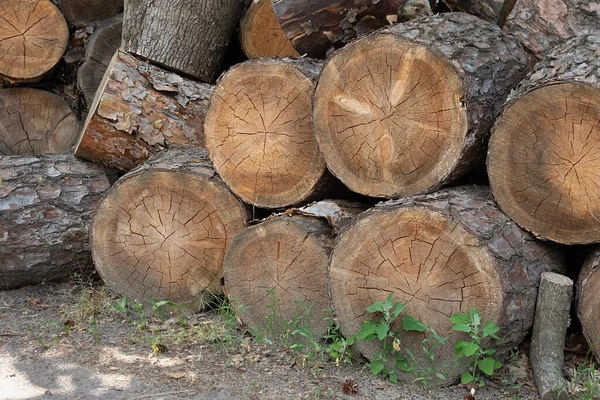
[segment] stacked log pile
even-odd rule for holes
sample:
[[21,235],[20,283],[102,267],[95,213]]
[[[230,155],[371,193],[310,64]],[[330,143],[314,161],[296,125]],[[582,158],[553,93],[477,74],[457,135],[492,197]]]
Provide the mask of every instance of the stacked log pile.
[[[532,328],[538,287],[543,273],[566,271],[562,245],[600,243],[600,147],[600,32],[598,1],[556,0],[558,14],[549,13],[546,3],[529,0],[341,0],[337,1],[257,0],[198,1],[132,0],[121,1],[60,0],[57,7],[48,0],[4,0],[0,8],[0,76],[0,98],[0,284],[3,288],[61,278],[93,262],[100,275],[118,294],[147,303],[157,299],[198,304],[205,294],[225,290],[242,320],[259,330],[269,312],[269,296],[279,299],[283,318],[292,319],[300,304],[311,304],[311,322],[318,335],[326,332],[326,309],[332,308],[344,335],[355,334],[364,320],[374,318],[364,308],[393,292],[395,300],[407,303],[406,312],[430,324],[440,335],[458,339],[464,334],[452,331],[448,316],[476,307],[485,319],[496,323],[505,342],[498,347],[500,357],[519,344]],[[593,253],[582,270],[578,285],[579,315],[590,342],[600,337],[592,312],[599,303],[594,289],[599,253]],[[539,358],[540,372],[557,363],[568,308],[563,306],[551,360]],[[450,383],[459,372],[449,345],[438,356]],[[486,167],[490,186],[451,186],[468,182],[469,172]],[[419,355],[422,339],[407,333],[402,345]],[[365,358],[378,351],[375,342],[356,345]],[[104,167],[122,174],[110,189]],[[570,286],[560,287],[564,304],[570,302]],[[539,379],[544,391],[561,380]],[[226,68],[243,51],[249,60]]]

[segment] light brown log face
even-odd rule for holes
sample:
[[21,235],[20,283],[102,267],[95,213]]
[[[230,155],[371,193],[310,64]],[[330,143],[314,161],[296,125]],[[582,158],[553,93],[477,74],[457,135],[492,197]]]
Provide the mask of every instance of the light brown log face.
[[420,193],[435,185],[454,167],[460,156],[468,124],[464,105],[461,79],[450,64],[431,50],[393,35],[376,35],[351,44],[333,56],[325,66],[316,89],[314,107],[315,134],[330,170],[354,192],[379,197],[394,197]]
[[600,204],[598,200],[600,193],[600,144],[600,90],[588,85],[573,83],[564,83],[541,87],[519,98],[505,111],[494,129],[490,143],[488,161],[488,171],[494,196],[503,210],[522,227],[541,237],[566,244],[589,243],[600,241]]
[[231,240],[244,226],[245,214],[240,204],[224,185],[188,173],[149,170],[142,172],[117,184],[101,204],[94,218],[92,226],[92,249],[95,264],[103,279],[119,293],[147,302],[153,299],[169,300],[177,302],[191,301],[205,290],[218,290],[225,251]]
[[[395,300],[406,304],[405,312],[426,323],[442,335],[449,336],[448,343],[454,343],[461,334],[451,331],[452,324],[449,319],[452,314],[467,311],[473,306],[477,307],[484,319],[498,323],[501,316],[503,297],[502,286],[493,257],[478,240],[456,222],[441,213],[420,207],[411,207],[389,212],[373,213],[342,234],[333,251],[330,267],[330,288],[334,311],[346,336],[358,332],[362,322],[372,317],[364,309],[377,301],[383,301],[392,292]],[[456,372],[457,366],[452,366],[454,355],[452,346],[443,346],[435,353],[439,368]],[[417,352],[421,349],[422,334],[404,333],[403,346]],[[380,351],[376,343],[358,341],[357,346],[362,354],[368,357]],[[402,327],[398,324],[394,329],[400,332]]]
[[51,153],[63,153],[71,150],[77,137],[79,125],[78,121],[66,102],[54,94],[40,90],[28,88],[9,88],[0,90],[0,155],[35,155]]
[[241,44],[245,54],[248,58],[271,57],[277,56],[282,57],[296,57],[300,54],[292,47],[290,42],[283,31],[275,15],[271,6],[270,0],[253,0],[243,17],[240,24],[240,28]]
[[18,81],[31,80],[39,77],[50,70],[60,59],[65,51],[69,36],[67,24],[64,18],[56,6],[49,0],[27,0],[23,1],[13,0],[2,0],[0,4],[0,75],[11,81]]
[[326,278],[330,251],[333,241],[330,227],[320,220],[310,217],[293,217],[281,216],[266,221],[258,225],[248,228],[235,238],[227,253],[224,263],[224,275],[227,294],[240,313],[240,317],[249,325],[263,331],[267,322],[267,318],[273,314],[272,304],[274,300],[279,300],[276,305],[277,321],[291,321],[302,315],[304,310],[312,305],[310,316],[311,326],[319,337],[326,332],[328,325],[326,311],[329,307]]
[[273,61],[255,61],[242,64],[226,74],[216,87],[206,119],[206,145],[215,168],[233,192],[245,201],[260,207],[273,208],[282,207],[300,202],[308,197],[325,171],[325,165],[312,131],[311,116],[311,99],[314,89],[313,81],[293,66]]

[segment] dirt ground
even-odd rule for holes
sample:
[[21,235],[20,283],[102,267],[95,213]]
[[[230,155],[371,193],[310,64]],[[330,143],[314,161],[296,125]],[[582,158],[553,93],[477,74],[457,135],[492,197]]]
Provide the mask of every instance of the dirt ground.
[[[119,299],[103,286],[69,282],[61,284],[47,284],[0,292],[0,399],[229,399],[310,399],[315,398],[360,399],[464,399],[468,389],[458,386],[428,391],[421,387],[383,382],[372,375],[362,362],[356,361],[351,365],[338,367],[329,362],[303,367],[294,352],[280,346],[257,343],[250,337],[237,336],[225,344],[220,336],[224,334],[222,318],[214,311],[174,318],[167,315],[149,318],[145,323],[141,314],[134,311],[118,311],[114,305]],[[522,354],[497,382],[491,382],[477,393],[477,399],[537,399],[527,364],[527,358]],[[353,395],[343,394],[344,383],[350,379],[356,382],[359,391]]]

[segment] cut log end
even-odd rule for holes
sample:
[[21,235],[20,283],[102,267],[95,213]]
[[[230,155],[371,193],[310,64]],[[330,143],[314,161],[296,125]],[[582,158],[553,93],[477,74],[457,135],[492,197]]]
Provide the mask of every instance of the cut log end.
[[310,115],[311,111],[311,98],[315,84],[295,66],[279,61],[266,61],[262,60],[245,63],[229,71],[217,85],[207,114],[205,127],[207,148],[216,170],[232,191],[245,201],[260,207],[277,208],[299,203],[309,197],[325,171],[325,164],[313,135]]
[[79,125],[78,121],[66,102],[54,94],[40,90],[28,88],[9,88],[0,90],[0,155],[35,155],[53,153],[61,153],[69,151],[72,147],[77,137]]
[[394,35],[382,35],[372,36],[349,45],[335,55],[325,66],[315,93],[314,114],[315,133],[331,171],[355,192],[376,197],[398,197],[425,192],[435,187],[453,168],[459,160],[468,125],[463,99],[462,81],[452,66],[445,60],[430,50]]
[[503,210],[522,227],[543,238],[566,244],[586,244],[600,241],[600,207],[596,199],[600,196],[600,189],[597,171],[600,149],[600,90],[587,85],[575,83],[563,83],[541,87],[521,97],[507,108],[497,123],[491,138],[488,159],[488,171],[494,196]]
[[142,172],[117,184],[101,204],[94,218],[92,226],[92,253],[97,269],[105,281],[118,292],[145,302],[155,299],[165,299],[177,302],[192,301],[204,291],[217,291],[222,273],[222,261],[227,247],[232,237],[244,227],[245,211],[224,185],[188,173],[152,170]]
[[283,31],[273,11],[270,0],[258,0],[251,3],[241,20],[240,27],[241,45],[244,52],[248,58],[271,57],[277,56],[282,57],[298,57],[300,54],[292,47],[290,42]]
[[[499,323],[503,300],[502,285],[494,264],[494,257],[480,244],[478,240],[452,219],[438,212],[421,207],[410,207],[388,212],[374,212],[341,235],[331,259],[330,274],[331,293],[334,310],[346,335],[358,332],[362,322],[369,318],[364,309],[377,301],[383,300],[392,292],[395,300],[405,303],[407,315],[411,315],[432,326],[438,333],[450,336],[449,343],[454,343],[460,334],[451,331],[450,315],[467,311],[474,306],[480,311],[484,319]],[[436,363],[444,368],[452,370],[453,350],[450,346],[443,346],[436,354]],[[404,346],[417,351],[421,348],[422,334],[406,333],[403,340]],[[361,341],[358,345],[362,354],[368,356],[378,351],[377,344]],[[394,330],[402,331],[401,326],[397,325]]]
[[312,306],[309,316],[311,327],[318,337],[325,334],[328,324],[326,319],[329,306],[328,301],[326,279],[329,254],[333,241],[329,225],[318,218],[299,216],[279,216],[247,229],[235,238],[227,253],[224,263],[225,288],[230,299],[244,322],[260,331],[264,331],[269,317],[274,311],[271,306],[274,301],[279,300],[275,305],[278,320],[292,321]]
[[3,18],[3,22],[0,26],[0,77],[11,83],[34,80],[38,79],[55,66],[61,58],[66,49],[69,36],[67,23],[58,8],[49,0],[29,1],[6,0],[0,3],[0,14]]

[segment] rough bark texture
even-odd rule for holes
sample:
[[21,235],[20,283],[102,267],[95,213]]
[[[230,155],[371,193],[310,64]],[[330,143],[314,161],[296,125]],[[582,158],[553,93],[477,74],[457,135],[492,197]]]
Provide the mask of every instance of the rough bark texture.
[[0,290],[49,281],[67,279],[73,271],[91,269],[88,239],[88,225],[92,212],[104,193],[110,186],[107,178],[102,168],[76,159],[68,154],[38,156],[0,156]]
[[198,1],[184,0],[126,0],[125,5],[123,40],[123,49],[149,60],[206,82],[213,82],[220,71],[223,56],[235,29],[244,6],[245,0],[202,0]]
[[457,12],[463,12],[475,15],[491,23],[498,24],[498,20],[505,2],[504,0],[440,0],[451,10]]
[[598,309],[600,290],[600,248],[596,247],[586,259],[579,275],[576,291],[577,295],[577,314],[582,326],[583,333],[597,361],[600,361],[600,346],[597,344],[600,343],[600,321],[598,318]]
[[597,172],[600,165],[600,66],[597,61],[600,56],[600,34],[583,36],[569,41],[550,54],[549,58],[539,64],[509,97],[502,114],[494,127],[488,152],[488,173],[493,194],[503,211],[520,225],[538,237],[566,244],[591,243],[600,241],[600,226],[597,221],[600,214],[600,177]]
[[115,53],[121,44],[122,24],[122,14],[106,20],[102,23],[99,28],[95,30],[87,44],[84,61],[77,71],[77,83],[84,96],[87,105],[91,106],[97,90],[101,84],[105,73]]
[[57,0],[58,3],[65,16],[70,23],[76,27],[81,27],[98,23],[114,16],[122,12],[124,0]]
[[57,7],[49,0],[0,0],[0,15],[3,21],[0,25],[0,84],[3,82],[9,84],[38,80],[58,63],[66,49],[69,36],[67,23]]
[[576,36],[594,33],[600,29],[600,1],[596,0],[517,0],[514,7],[508,17],[504,26],[505,32],[519,39],[523,44],[540,59],[544,58],[556,47],[566,40]]
[[240,40],[243,51],[249,59],[264,57],[296,57],[300,55],[292,46],[282,29],[275,15],[271,6],[270,0],[253,0],[243,14],[240,24]]
[[67,103],[56,95],[45,91],[22,87],[24,88],[14,88],[0,89],[0,155],[35,155],[40,154],[70,152],[77,138],[79,123]]
[[[499,345],[497,354],[501,357],[524,339],[533,323],[537,290],[543,272],[564,270],[564,259],[558,249],[538,241],[522,230],[498,209],[485,187],[460,187],[444,190],[433,194],[382,203],[359,216],[356,222],[337,237],[330,264],[329,274],[331,298],[335,315],[345,336],[357,333],[363,320],[374,317],[366,312],[365,308],[393,293],[394,299],[407,305],[404,313],[429,323],[440,335],[450,339],[436,351],[436,367],[447,376],[446,383],[450,384],[461,374],[462,366],[454,363],[454,344],[457,339],[466,339],[466,334],[452,331],[449,316],[459,312],[467,312],[473,305],[481,312],[483,321],[490,320],[499,326],[504,343]],[[421,350],[423,335],[404,332],[402,345],[419,355]],[[366,358],[379,351],[377,343],[358,341],[356,347]],[[402,377],[413,380],[413,375]]]
[[218,173],[236,195],[246,202],[263,208],[279,208],[308,201],[324,186],[321,181],[330,178],[326,172],[326,166],[313,134],[311,120],[311,100],[321,63],[308,59],[262,59],[247,61],[232,68],[218,81],[206,118],[206,147]]
[[399,21],[405,21],[417,16],[431,15],[432,11],[428,0],[383,0],[375,2],[371,0],[312,0],[308,1],[290,0],[271,0],[272,7],[283,30],[295,49],[301,54],[305,54],[310,57],[323,58],[335,48],[339,48],[358,36],[365,33]]
[[573,292],[573,281],[565,276],[550,272],[546,272],[542,274],[537,301],[534,325],[531,344],[530,357],[533,370],[533,374],[541,399],[545,400],[570,398],[566,390],[566,383],[563,377],[562,372],[564,361],[564,346],[567,329],[570,321],[570,311]]
[[94,216],[91,229],[91,245],[94,264],[102,277],[118,294],[147,303],[155,299],[194,303],[202,298],[202,293],[220,290],[219,280],[222,275],[222,260],[231,241],[245,226],[248,216],[247,211],[238,199],[233,196],[215,173],[204,148],[170,150],[161,154],[120,178],[100,204]]
[[370,196],[392,198],[433,191],[449,183],[482,163],[490,128],[508,93],[527,73],[531,60],[516,40],[503,35],[499,28],[468,14],[448,13],[395,25],[362,38],[334,53],[325,64],[315,93],[313,116],[316,137],[330,170],[353,191]]
[[122,171],[127,171],[143,162],[151,155],[171,147],[191,147],[202,146],[204,141],[204,118],[213,89],[211,85],[195,82],[146,63],[120,50],[111,61],[91,107],[76,151],[77,156]]

